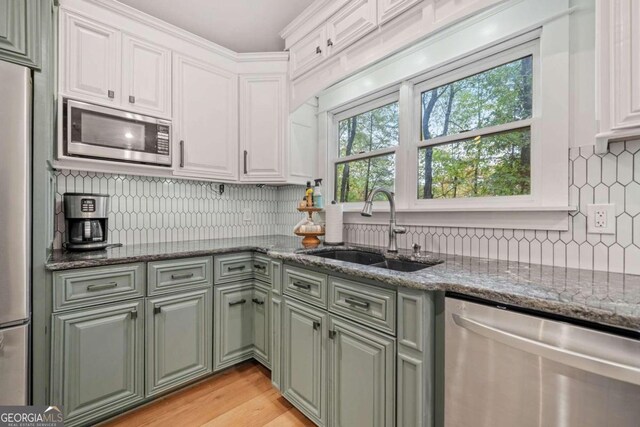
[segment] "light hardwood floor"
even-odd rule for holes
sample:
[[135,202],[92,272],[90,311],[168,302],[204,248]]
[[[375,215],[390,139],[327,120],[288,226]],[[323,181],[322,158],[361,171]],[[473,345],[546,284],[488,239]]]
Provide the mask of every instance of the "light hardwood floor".
[[101,425],[101,427],[176,426],[244,426],[251,427],[266,426],[270,427],[313,426],[314,424],[305,417],[279,394],[271,385],[270,372],[256,362],[250,361],[229,369],[208,379],[198,383],[184,390],[180,390],[140,408],[126,413]]

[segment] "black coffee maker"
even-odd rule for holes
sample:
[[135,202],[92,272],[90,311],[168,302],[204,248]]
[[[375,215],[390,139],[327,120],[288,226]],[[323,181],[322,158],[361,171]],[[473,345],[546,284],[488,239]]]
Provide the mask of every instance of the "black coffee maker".
[[101,194],[73,193],[64,193],[64,208],[66,224],[66,240],[64,246],[66,250],[80,251],[84,251],[105,249],[109,245],[107,241],[108,233],[109,196]]

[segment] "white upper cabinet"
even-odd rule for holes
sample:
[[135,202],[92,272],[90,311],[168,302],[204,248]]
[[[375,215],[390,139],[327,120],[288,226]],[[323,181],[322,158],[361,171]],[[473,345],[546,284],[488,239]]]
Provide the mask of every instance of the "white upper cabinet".
[[307,181],[311,181],[317,177],[318,130],[317,105],[309,103],[305,103],[289,115],[290,128],[289,133],[289,150],[288,165],[289,175],[288,182],[298,184],[304,185]]
[[174,119],[174,150],[176,154],[174,164],[176,175],[199,177],[223,181],[234,181],[238,179],[238,103],[237,75],[219,68],[211,64],[174,53],[173,77]]
[[607,151],[608,141],[640,135],[640,51],[638,47],[640,43],[640,6],[635,0],[600,0],[596,2],[597,29],[596,33],[598,38],[596,46],[598,61],[598,114],[599,132],[596,138],[596,151],[601,154]]
[[161,47],[125,34],[122,41],[123,49],[122,61],[123,65],[123,104],[127,104],[129,108],[147,112],[152,115],[171,116],[170,88],[171,52],[167,49]]
[[80,98],[103,103],[119,104],[121,99],[120,74],[120,33],[114,29],[77,16],[64,14],[62,20],[64,47],[61,51],[61,60],[66,62],[65,66],[61,67],[64,79],[63,90],[70,95]]
[[287,115],[286,99],[286,74],[258,74],[254,75],[240,75],[240,143],[241,165],[240,180],[250,182],[270,182],[285,181],[285,146]]
[[298,76],[311,69],[323,61],[327,54],[326,44],[327,45],[326,29],[325,25],[311,32],[290,48],[290,68],[292,77]]
[[170,78],[171,54],[170,50],[85,18],[63,11],[63,36],[61,61],[62,95],[145,114],[167,118],[171,118],[171,82]]
[[381,25],[395,17],[399,15],[410,8],[424,0],[378,0],[378,23]]
[[335,14],[328,20],[326,25],[327,39],[326,45],[329,50],[329,54],[336,53],[375,29],[377,26],[376,0],[352,0],[348,4]]

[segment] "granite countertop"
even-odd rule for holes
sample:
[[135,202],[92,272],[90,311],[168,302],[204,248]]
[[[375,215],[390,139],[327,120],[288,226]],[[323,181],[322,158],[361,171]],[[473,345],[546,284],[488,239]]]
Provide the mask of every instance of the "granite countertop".
[[[300,239],[292,236],[261,236],[255,237],[206,240],[123,246],[102,251],[82,253],[72,253],[59,250],[53,252],[46,267],[51,271],[67,269],[185,257],[201,256],[243,251],[257,251],[279,259],[381,282],[391,285],[427,290],[447,291],[607,325],[640,331],[640,276],[596,271],[554,267],[453,255],[425,253],[418,261],[429,262],[440,260],[444,262],[419,271],[408,273],[394,271],[314,256],[315,250],[304,249],[300,243]],[[410,252],[401,252],[397,257],[410,258]],[[366,248],[380,252],[383,248]]]

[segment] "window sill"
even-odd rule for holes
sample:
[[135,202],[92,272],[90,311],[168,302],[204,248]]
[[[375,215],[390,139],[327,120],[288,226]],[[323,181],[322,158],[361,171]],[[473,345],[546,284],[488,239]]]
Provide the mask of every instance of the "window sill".
[[[568,230],[569,221],[569,213],[577,209],[572,206],[557,206],[543,207],[522,206],[518,207],[445,208],[427,209],[397,209],[397,222],[402,225],[448,227],[544,230],[564,231]],[[379,209],[374,208],[372,217],[361,217],[359,207],[344,205],[344,223],[388,224],[389,218],[389,206]]]

